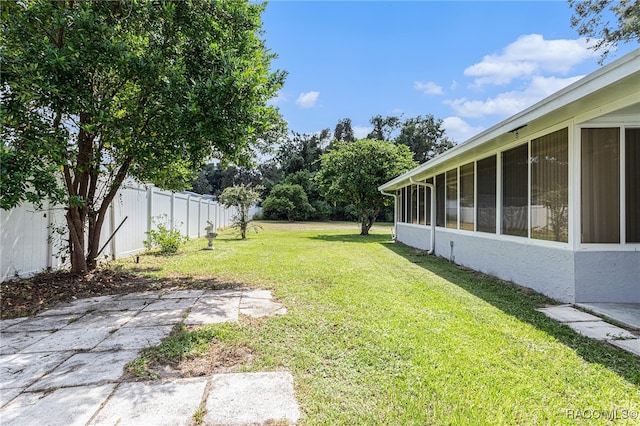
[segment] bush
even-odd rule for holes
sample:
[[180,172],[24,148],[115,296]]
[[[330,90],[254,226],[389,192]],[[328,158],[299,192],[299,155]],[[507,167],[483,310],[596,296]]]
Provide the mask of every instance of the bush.
[[158,223],[155,218],[154,221],[156,228],[146,232],[149,238],[144,243],[145,248],[148,250],[159,248],[159,254],[174,254],[187,242],[189,238],[181,234],[179,230],[168,226],[166,219],[166,215],[164,215],[164,222]]
[[307,195],[302,186],[295,184],[282,184],[275,185],[268,197],[264,201],[262,205],[264,217],[271,219],[280,219],[285,218],[291,222],[295,220],[304,220],[316,211],[308,201]]

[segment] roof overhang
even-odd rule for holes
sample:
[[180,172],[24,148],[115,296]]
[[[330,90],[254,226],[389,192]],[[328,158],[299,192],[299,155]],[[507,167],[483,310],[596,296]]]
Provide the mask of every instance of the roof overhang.
[[618,111],[623,114],[640,115],[640,48],[590,74],[517,114],[480,133],[459,145],[380,186],[379,190],[395,190],[410,184],[410,178],[421,180],[437,172],[448,164],[456,163],[467,158],[472,161],[475,155],[512,143],[518,137],[523,140],[530,135],[562,122],[573,119],[578,124]]

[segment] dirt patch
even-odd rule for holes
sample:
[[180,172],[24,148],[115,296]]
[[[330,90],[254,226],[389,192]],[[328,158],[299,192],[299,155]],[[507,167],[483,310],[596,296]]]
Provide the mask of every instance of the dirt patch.
[[[197,357],[186,359],[174,364],[158,364],[149,366],[149,373],[159,379],[170,379],[208,376],[212,374],[237,372],[241,367],[250,366],[254,356],[253,350],[245,346],[226,346],[219,343],[214,343],[209,348],[207,352]],[[132,374],[127,374],[124,380],[140,380]]]

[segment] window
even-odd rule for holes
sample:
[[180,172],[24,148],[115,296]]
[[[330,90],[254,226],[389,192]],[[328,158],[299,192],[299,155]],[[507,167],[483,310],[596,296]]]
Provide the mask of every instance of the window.
[[436,226],[445,226],[445,173],[436,176]]
[[523,236],[527,236],[528,222],[528,145],[527,144],[502,152],[502,233],[508,235]]
[[474,202],[475,198],[474,189],[474,163],[470,163],[460,167],[460,229],[474,231]]
[[620,243],[620,146],[619,142],[620,132],[619,128],[583,128],[581,132],[581,184],[581,242],[586,243]]
[[419,223],[418,222],[418,216],[417,212],[418,204],[418,189],[416,185],[412,185],[411,188],[411,208],[410,210],[411,214],[411,218],[410,223],[415,224]]
[[[427,187],[428,188],[425,188],[426,191],[425,206],[426,225],[431,225],[431,205],[432,189]],[[430,178],[426,180],[426,183],[433,185],[434,181],[434,178]]]
[[496,155],[484,159],[477,162],[477,230],[481,232],[486,232],[495,233],[496,229]]
[[418,186],[418,207],[419,205],[418,212],[418,223],[424,225],[426,224],[425,213],[425,207],[426,193],[428,189],[422,186]]
[[531,238],[564,242],[568,242],[568,129],[566,128],[531,141]]
[[626,242],[640,243],[640,128],[629,128],[625,130],[625,195],[626,229]]
[[457,169],[453,169],[446,172],[446,227],[449,228],[457,229],[458,211],[458,185],[457,183],[458,173]]

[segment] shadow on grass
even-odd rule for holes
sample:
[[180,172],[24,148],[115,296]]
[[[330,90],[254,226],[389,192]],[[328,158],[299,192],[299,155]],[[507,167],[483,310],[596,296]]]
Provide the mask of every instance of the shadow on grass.
[[453,264],[444,259],[426,255],[426,252],[415,249],[400,243],[387,242],[382,245],[413,263],[433,273],[489,303],[504,312],[543,331],[570,348],[587,362],[599,364],[614,372],[635,385],[640,385],[640,360],[631,354],[602,342],[581,335],[566,325],[551,319],[534,309],[543,305],[557,303],[545,296],[532,290]]

